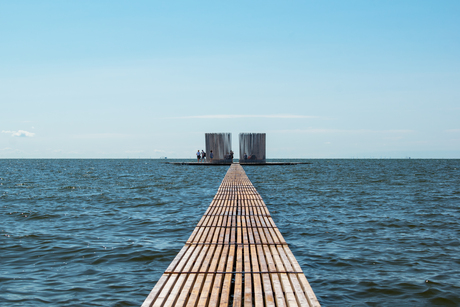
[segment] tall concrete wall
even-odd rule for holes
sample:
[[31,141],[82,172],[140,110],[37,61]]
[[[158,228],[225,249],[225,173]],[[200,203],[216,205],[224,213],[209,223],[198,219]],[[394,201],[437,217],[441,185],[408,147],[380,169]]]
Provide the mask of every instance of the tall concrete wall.
[[208,162],[212,161],[210,157],[211,149],[214,155],[213,163],[226,162],[232,161],[230,155],[231,151],[231,133],[205,133],[206,153],[206,157]]
[[[240,163],[261,162],[266,162],[266,133],[240,133],[239,136]],[[247,157],[245,160],[245,155]]]

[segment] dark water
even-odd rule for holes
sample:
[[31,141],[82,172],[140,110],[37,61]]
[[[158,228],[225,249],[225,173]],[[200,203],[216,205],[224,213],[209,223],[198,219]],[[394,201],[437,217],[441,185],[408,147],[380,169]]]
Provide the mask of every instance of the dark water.
[[[139,306],[181,247],[210,203],[228,167],[171,166],[152,160],[0,160],[0,306]],[[292,166],[244,166],[247,174],[264,199],[277,224],[305,272],[322,306],[460,306],[460,160],[311,160],[312,164]]]

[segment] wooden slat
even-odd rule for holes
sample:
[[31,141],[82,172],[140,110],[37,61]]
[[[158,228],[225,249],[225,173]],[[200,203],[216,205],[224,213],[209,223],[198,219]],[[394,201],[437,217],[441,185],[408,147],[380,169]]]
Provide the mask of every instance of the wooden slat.
[[[243,274],[241,273],[236,273],[235,276],[235,280],[233,292],[233,306],[236,307],[241,307],[242,305],[243,291]],[[243,270],[243,246],[239,245],[237,248],[236,267],[236,272],[242,272]]]
[[[252,307],[252,300],[253,302],[252,295],[253,297],[252,288],[252,274],[245,274],[244,279],[244,307]],[[249,245],[244,245],[243,247],[244,261],[244,271],[247,272],[251,272],[251,267],[250,250]]]

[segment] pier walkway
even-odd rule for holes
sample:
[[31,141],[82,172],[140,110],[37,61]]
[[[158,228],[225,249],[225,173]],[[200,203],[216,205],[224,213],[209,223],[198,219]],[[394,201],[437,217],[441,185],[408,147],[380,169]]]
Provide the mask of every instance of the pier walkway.
[[246,307],[279,306],[320,306],[315,295],[298,263],[271,217],[267,207],[239,164],[232,164],[222,182],[213,200],[186,243],[159,280],[144,302],[142,306],[242,306]]

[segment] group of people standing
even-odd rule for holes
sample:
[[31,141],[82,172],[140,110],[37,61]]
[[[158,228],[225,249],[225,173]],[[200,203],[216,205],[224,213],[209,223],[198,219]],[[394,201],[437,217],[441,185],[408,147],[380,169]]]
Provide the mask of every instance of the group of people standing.
[[[197,158],[197,162],[207,162],[206,154],[203,149],[200,153],[200,150],[198,150],[196,154]],[[210,162],[212,162],[213,158],[213,153],[211,149],[210,154]]]

